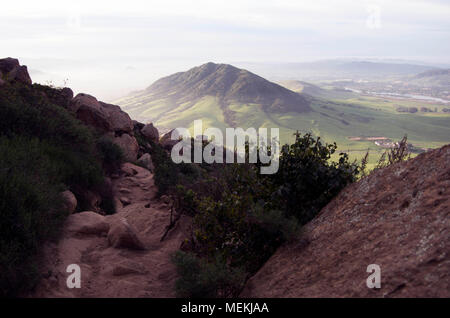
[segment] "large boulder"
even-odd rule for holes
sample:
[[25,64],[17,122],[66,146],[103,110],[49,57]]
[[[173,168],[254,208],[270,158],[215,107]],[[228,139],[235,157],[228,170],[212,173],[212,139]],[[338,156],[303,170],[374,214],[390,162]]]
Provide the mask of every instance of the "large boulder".
[[129,224],[125,218],[120,218],[115,221],[110,227],[108,234],[108,240],[111,246],[118,248],[122,248],[138,250],[144,250],[145,247],[138,235],[136,229]]
[[75,113],[78,119],[79,119],[87,125],[91,126],[102,132],[127,133],[133,134],[133,123],[129,115],[122,111],[119,106],[114,105],[101,102],[91,95],[80,93],[72,100],[69,109]]
[[145,153],[138,159],[138,163],[145,167],[146,168],[151,172],[155,171],[154,170],[154,166],[153,164],[151,155],[149,153]]
[[121,132],[132,133],[134,126],[132,120],[126,112],[123,112],[119,106],[100,102],[100,104],[108,115],[110,122],[111,127],[114,132]]
[[141,129],[141,133],[148,139],[152,141],[157,142],[159,138],[159,133],[157,128],[151,123],[146,125]]
[[102,235],[108,233],[109,229],[109,225],[106,221],[104,216],[91,211],[86,211],[79,213],[73,214],[68,217],[66,223],[66,232],[73,235]]
[[65,210],[66,211],[71,214],[75,212],[77,205],[77,200],[75,196],[72,192],[67,190],[67,191],[62,192],[61,194],[63,201],[63,206]]
[[121,148],[124,154],[125,159],[128,161],[135,162],[137,159],[139,151],[139,145],[135,137],[133,137],[127,134],[122,134],[122,135],[113,139],[113,142]]
[[30,77],[26,66],[21,66],[18,60],[13,58],[6,58],[4,59],[0,59],[0,71],[2,75],[4,81],[11,81],[9,82],[15,81],[30,85],[33,83]]
[[73,99],[69,108],[72,111],[76,114],[77,118],[87,125],[93,127],[98,130],[102,132],[108,132],[112,130],[107,113],[102,109],[102,107],[95,97],[85,94],[80,93]]

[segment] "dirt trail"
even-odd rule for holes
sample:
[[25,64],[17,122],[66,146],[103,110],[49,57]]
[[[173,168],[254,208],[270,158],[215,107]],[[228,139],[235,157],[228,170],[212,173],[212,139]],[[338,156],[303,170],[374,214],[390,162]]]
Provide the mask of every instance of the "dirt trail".
[[[128,163],[123,166],[121,175],[113,183],[117,199],[117,213],[110,216],[100,217],[101,222],[106,222],[110,226],[124,217],[133,228],[146,249],[141,251],[114,247],[110,246],[106,233],[92,233],[88,234],[71,231],[68,224],[65,229],[63,237],[58,244],[48,245],[45,250],[45,264],[42,271],[44,277],[32,296],[37,297],[174,297],[174,283],[176,279],[176,273],[174,265],[170,262],[170,255],[178,249],[185,238],[189,225],[189,220],[181,218],[176,227],[170,231],[163,242],[160,241],[170,220],[170,206],[160,201],[155,198],[156,192],[152,174],[146,169]],[[70,274],[65,271],[70,264],[78,264],[81,269],[81,289],[68,289],[66,282],[67,278]],[[125,206],[119,201],[128,202]]]

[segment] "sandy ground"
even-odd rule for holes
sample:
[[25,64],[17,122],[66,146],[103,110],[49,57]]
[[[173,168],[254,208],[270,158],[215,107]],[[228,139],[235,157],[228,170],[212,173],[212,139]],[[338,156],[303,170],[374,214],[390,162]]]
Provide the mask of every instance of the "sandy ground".
[[[160,201],[155,198],[157,189],[154,184],[153,175],[146,169],[128,163],[123,165],[121,175],[113,183],[117,199],[117,213],[113,215],[99,218],[110,225],[124,217],[133,228],[144,245],[146,250],[135,250],[112,247],[108,240],[106,232],[85,234],[74,232],[69,230],[70,225],[66,225],[62,238],[58,244],[49,244],[44,250],[45,260],[41,270],[43,278],[31,297],[175,297],[174,285],[176,278],[175,268],[170,259],[171,254],[177,250],[184,239],[189,228],[190,223],[188,219],[181,218],[174,229],[170,231],[163,242],[160,241],[170,220],[170,206]],[[70,264],[78,264],[81,269],[81,288],[68,289],[66,281],[70,274],[65,271]],[[124,198],[131,203],[125,206],[119,202]]]

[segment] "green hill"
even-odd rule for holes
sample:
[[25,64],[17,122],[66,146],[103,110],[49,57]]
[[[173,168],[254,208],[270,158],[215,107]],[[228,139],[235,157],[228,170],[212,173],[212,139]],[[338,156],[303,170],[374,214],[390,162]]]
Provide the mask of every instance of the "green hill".
[[242,104],[253,103],[260,105],[259,110],[263,112],[293,112],[300,113],[310,111],[309,102],[306,98],[277,84],[268,81],[250,72],[225,64],[208,63],[191,69],[186,72],[181,72],[158,80],[145,90],[124,98],[120,102],[129,113],[137,118],[154,120],[165,117],[167,113],[176,112],[179,116],[180,112],[197,113],[195,109],[199,107],[198,102],[203,106],[205,97],[212,97],[224,117],[224,121],[230,125],[234,125],[233,111],[230,110],[229,105],[236,103]]
[[[179,127],[191,128],[194,119],[203,119],[205,125],[221,128],[230,127],[280,127],[281,142],[292,142],[294,131],[311,132],[329,142],[336,141],[341,151],[349,151],[352,157],[359,158],[369,149],[378,154],[384,150],[366,137],[383,137],[393,140],[400,140],[406,133],[412,145],[422,148],[431,148],[438,147],[450,142],[450,115],[442,113],[427,114],[423,113],[410,114],[395,112],[396,107],[403,106],[419,107],[418,102],[402,100],[393,100],[361,96],[348,91],[324,89],[314,85],[302,82],[283,84],[301,93],[289,90],[249,72],[229,65],[208,63],[185,72],[177,73],[159,80],[143,91],[127,96],[115,102],[137,120],[152,122],[163,131]],[[371,156],[372,163],[378,156]]]

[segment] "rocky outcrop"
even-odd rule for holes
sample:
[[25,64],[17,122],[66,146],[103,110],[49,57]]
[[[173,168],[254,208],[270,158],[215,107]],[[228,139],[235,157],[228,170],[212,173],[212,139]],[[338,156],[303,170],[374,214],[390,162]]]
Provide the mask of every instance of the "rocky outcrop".
[[127,134],[122,134],[121,136],[114,138],[113,142],[119,146],[122,150],[124,154],[126,160],[129,161],[135,162],[137,159],[139,151],[139,145],[136,139],[133,137]]
[[146,125],[141,129],[142,136],[143,135],[148,139],[152,141],[157,142],[159,139],[159,133],[157,128],[151,123]]
[[92,127],[101,132],[109,135],[113,137],[113,142],[117,144],[122,150],[124,153],[126,161],[136,161],[138,156],[139,146],[137,141],[133,134],[134,124],[130,117],[124,112],[118,106],[101,102],[91,95],[85,94],[78,94],[71,102],[69,106],[70,110],[75,113],[77,118],[87,125]]
[[[146,125],[132,120],[126,112],[122,111],[119,106],[98,101],[95,97],[88,94],[81,93],[73,97],[73,91],[69,88],[55,88],[42,85],[37,85],[44,96],[52,103],[68,109],[81,121],[86,125],[94,129],[102,135],[106,136],[119,146],[122,150],[127,161],[136,162],[139,156],[150,151],[151,147],[147,141],[158,142],[159,136],[158,130],[151,124]],[[27,66],[21,66],[17,59],[9,58],[4,59],[0,59],[0,86],[7,84],[5,83],[15,81],[31,85],[32,82],[27,70]],[[141,142],[141,146],[135,136],[135,132]],[[93,210],[97,210],[93,205]]]
[[119,106],[104,103],[99,101],[93,96],[86,94],[78,94],[72,101],[69,107],[70,110],[74,112],[79,119],[87,125],[91,126],[103,132],[126,133],[132,134],[133,128],[133,123],[130,117],[126,113],[121,110]]
[[[242,294],[245,297],[450,297],[450,145],[422,154],[415,158],[377,171],[360,181],[347,187],[331,202],[325,207],[315,219],[305,226],[295,241],[280,248],[254,277],[249,280]],[[381,289],[369,289],[366,285],[366,281],[370,274],[366,272],[368,264],[378,264],[381,270]]]
[[[6,81],[11,82],[15,81],[30,85],[33,83],[30,77],[26,66],[20,66],[18,59],[10,58],[6,58],[4,59],[0,59],[0,79],[2,79],[3,83]],[[1,81],[0,85],[2,85]]]

